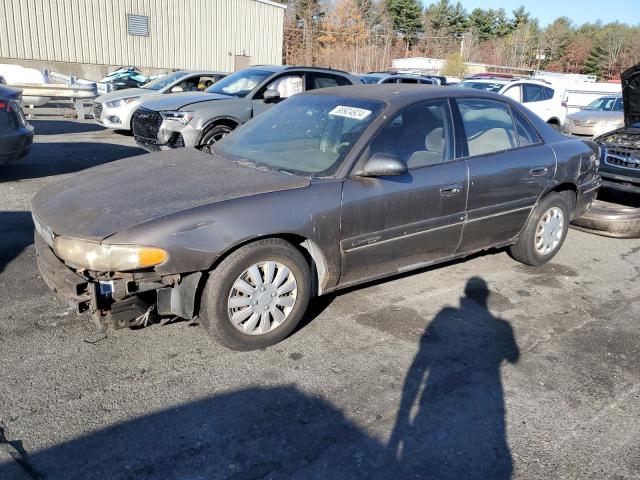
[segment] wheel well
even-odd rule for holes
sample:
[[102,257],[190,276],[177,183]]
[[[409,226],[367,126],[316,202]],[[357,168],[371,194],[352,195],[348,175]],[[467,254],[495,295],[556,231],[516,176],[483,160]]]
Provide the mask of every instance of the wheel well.
[[[322,294],[324,283],[327,273],[327,263],[324,255],[315,242],[300,235],[292,234],[279,234],[253,238],[236,245],[222,254],[211,266],[208,271],[215,269],[219,264],[233,252],[242,247],[255,241],[270,238],[279,238],[287,241],[300,251],[307,261],[311,270],[313,283],[311,290],[313,296]],[[199,292],[196,297],[199,298],[207,278],[206,271],[198,288]]]
[[547,121],[548,124],[558,125],[559,127],[560,123],[559,119],[555,118],[552,118]]
[[233,129],[237,128],[239,126],[239,122],[229,118],[223,118],[217,119],[212,121],[211,123],[206,125],[203,129],[199,139],[198,140],[198,144],[200,144],[202,140],[209,130],[210,131],[214,127],[222,125],[227,126]]
[[578,192],[577,188],[574,184],[570,183],[563,183],[556,186],[547,193],[556,192],[564,195],[568,203],[572,213],[575,209],[576,205]]

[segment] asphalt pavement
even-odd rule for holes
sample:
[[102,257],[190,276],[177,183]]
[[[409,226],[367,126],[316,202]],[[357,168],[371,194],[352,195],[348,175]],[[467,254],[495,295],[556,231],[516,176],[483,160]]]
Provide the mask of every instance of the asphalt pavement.
[[52,119],[33,121],[37,133],[32,153],[23,161],[0,168],[0,433],[0,478],[93,479],[405,479],[640,479],[640,240],[618,240],[571,230],[560,253],[546,266],[535,268],[520,265],[500,250],[316,299],[305,324],[284,342],[259,352],[233,353],[210,341],[201,327],[184,322],[113,331],[96,343],[90,319],[71,313],[44,284],[36,269],[29,201],[36,191],[47,183],[95,165],[143,153],[130,136],[105,130],[89,122]]

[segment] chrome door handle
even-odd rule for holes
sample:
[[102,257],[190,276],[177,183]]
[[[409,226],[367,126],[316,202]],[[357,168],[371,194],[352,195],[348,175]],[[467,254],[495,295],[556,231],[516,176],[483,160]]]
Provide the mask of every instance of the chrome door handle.
[[443,186],[440,190],[441,195],[446,196],[451,196],[459,194],[462,191],[463,187],[461,184],[456,183]]
[[548,169],[547,167],[543,166],[539,166],[535,167],[530,170],[530,174],[533,176],[541,176],[547,173]]

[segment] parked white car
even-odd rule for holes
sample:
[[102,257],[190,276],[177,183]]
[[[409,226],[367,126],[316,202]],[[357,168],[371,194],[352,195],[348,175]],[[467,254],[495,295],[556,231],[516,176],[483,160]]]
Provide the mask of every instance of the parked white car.
[[[0,76],[4,78],[4,83],[10,86],[17,85],[31,84],[40,85],[49,84],[50,81],[46,73],[34,68],[23,67],[19,65],[9,64],[0,64]],[[22,96],[22,104],[25,106],[36,107],[44,105],[50,101],[50,97],[32,96]]]
[[564,91],[543,80],[521,79],[490,78],[484,77],[482,78],[473,78],[462,81],[457,86],[463,88],[471,88],[495,92],[505,95],[521,103],[548,123],[558,129],[563,125],[566,115],[566,109],[563,105],[563,99]]
[[181,92],[192,92],[203,91],[214,83],[227,75],[225,73],[210,71],[188,71],[184,70],[171,73],[150,82],[139,88],[132,88],[114,91],[96,98],[93,108],[93,115],[96,122],[108,128],[120,130],[131,130],[131,117],[142,101],[153,95],[157,95]]

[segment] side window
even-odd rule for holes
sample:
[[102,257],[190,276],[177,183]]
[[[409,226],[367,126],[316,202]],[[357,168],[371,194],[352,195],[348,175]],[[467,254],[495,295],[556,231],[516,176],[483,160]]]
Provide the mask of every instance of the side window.
[[399,81],[404,84],[417,84],[418,82],[418,80],[417,79],[409,78],[400,78]]
[[523,84],[523,103],[527,103],[541,101],[546,100],[544,89],[545,88],[538,85],[528,84]]
[[548,87],[542,87],[544,91],[545,95],[545,100],[549,100],[553,99],[554,93],[555,93],[553,89]]
[[507,89],[504,93],[504,95],[516,101],[521,102],[522,100],[521,87],[520,85],[516,85]]
[[511,110],[518,138],[518,145],[522,147],[539,143],[541,142],[540,138],[535,130],[521,112],[512,107]]
[[457,100],[463,123],[470,156],[482,155],[518,147],[518,141],[511,115],[506,104],[494,100],[475,98]]
[[377,153],[387,153],[398,157],[405,161],[410,169],[414,169],[442,163],[452,159],[453,155],[453,139],[448,100],[443,99],[420,103],[406,108],[389,122],[376,136],[369,147],[369,158]]
[[217,81],[218,80],[214,77],[210,76],[201,76],[198,81],[197,88],[199,91],[203,91]]
[[436,83],[433,80],[429,79],[420,79],[419,83],[422,84],[434,85]]
[[267,85],[266,90],[274,90],[278,92],[281,98],[288,98],[296,94],[304,92],[304,79],[302,75],[285,75],[277,78]]
[[392,77],[385,79],[382,83],[398,83],[399,79],[397,78]]
[[345,78],[336,75],[317,73],[311,74],[311,83],[307,89],[315,89],[331,87],[347,85],[350,85],[350,82]]
[[198,91],[198,87],[199,79],[198,77],[191,77],[179,83],[178,85],[182,90],[183,92]]

